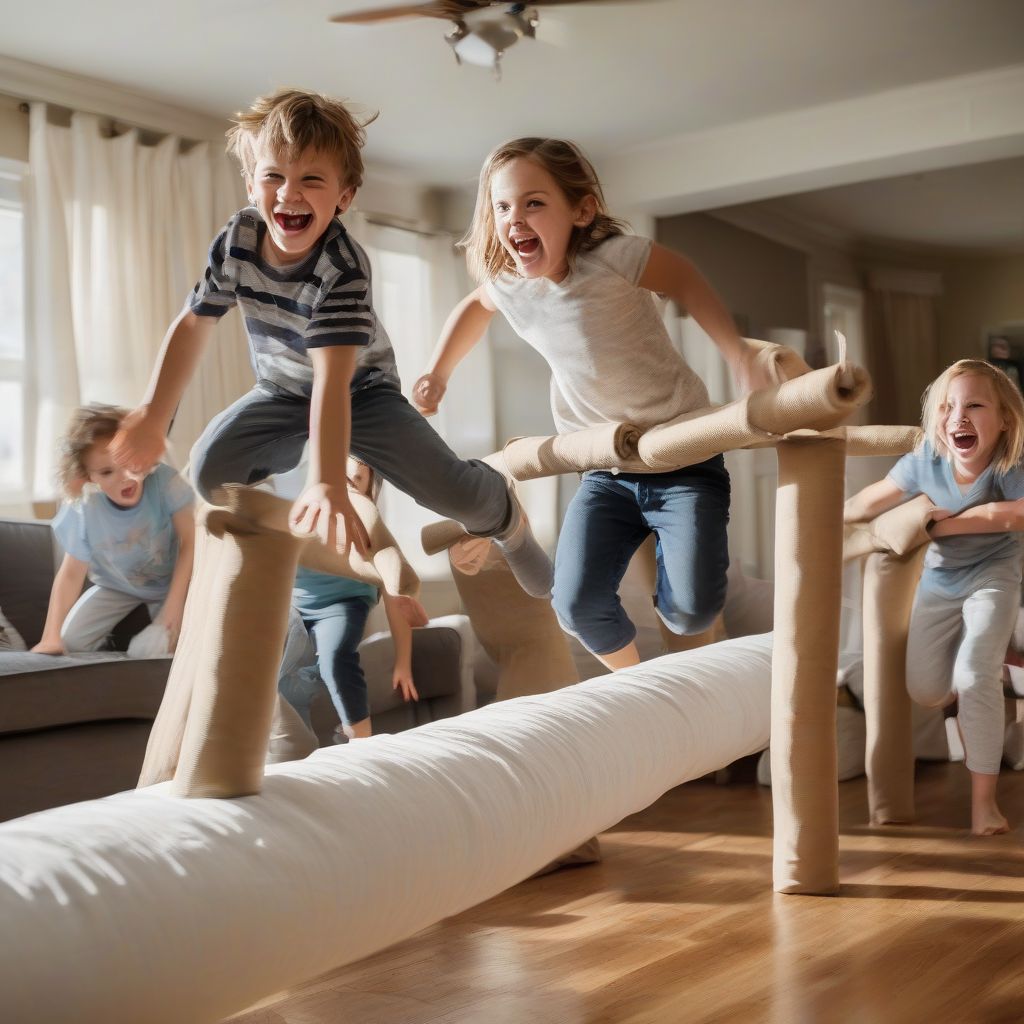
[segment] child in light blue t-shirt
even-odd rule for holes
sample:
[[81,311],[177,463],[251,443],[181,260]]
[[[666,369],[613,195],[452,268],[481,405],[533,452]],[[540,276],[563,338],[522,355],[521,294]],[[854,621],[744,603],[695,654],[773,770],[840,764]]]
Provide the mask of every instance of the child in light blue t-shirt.
[[[342,732],[349,738],[363,738],[372,735],[367,682],[361,666],[358,650],[369,613],[382,594],[374,587],[360,581],[318,572],[301,567],[297,571],[292,600],[293,608],[314,642],[318,665],[295,669],[287,648],[279,685],[279,691],[309,724],[309,706],[319,687],[325,684],[340,719]],[[392,684],[406,701],[418,699],[412,673],[412,642],[411,625],[401,603],[407,598],[396,598],[384,592],[383,599],[395,650]],[[375,474],[366,464],[350,457],[347,466],[348,484],[364,495],[376,498]],[[287,481],[279,480],[274,487],[281,493],[289,489]]]
[[883,480],[869,486],[846,502],[846,522],[869,520],[917,494],[925,494],[934,505],[929,532],[933,541],[927,553],[909,627],[906,669],[907,690],[918,703],[955,710],[972,786],[972,832],[978,836],[1008,832],[1008,823],[995,801],[1003,745],[1004,719],[1002,664],[1020,606],[1021,554],[1019,531],[1024,530],[1024,401],[1019,390],[1002,371],[982,360],[961,360],[946,369],[926,391],[922,426],[924,438],[918,450],[903,457]]
[[[166,631],[166,639],[148,653],[173,653],[179,631],[191,572],[194,540],[193,491],[174,469],[161,462],[147,477],[116,466],[107,448],[127,411],[108,406],[90,405],[77,410],[62,441],[60,478],[66,501],[52,525],[65,554],[54,581],[42,638],[33,651],[56,654],[100,649],[118,622],[141,603],[147,605],[153,625]],[[85,579],[94,584],[83,594]]]

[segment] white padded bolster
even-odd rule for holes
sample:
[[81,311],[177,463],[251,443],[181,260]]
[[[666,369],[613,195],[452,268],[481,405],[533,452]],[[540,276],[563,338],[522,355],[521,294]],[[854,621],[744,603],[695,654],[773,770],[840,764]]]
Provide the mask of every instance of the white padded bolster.
[[220,1020],[271,994],[386,947],[506,889],[585,840],[647,806],[669,789],[768,745],[772,636],[742,638],[661,659],[549,694],[515,699],[406,732],[319,751],[305,761],[271,766],[261,795],[232,800],[178,799],[165,784],[37,814],[0,825],[0,919],[7,939],[0,963],[3,1017],[21,1023],[71,1021],[81,1024],[201,1024]]

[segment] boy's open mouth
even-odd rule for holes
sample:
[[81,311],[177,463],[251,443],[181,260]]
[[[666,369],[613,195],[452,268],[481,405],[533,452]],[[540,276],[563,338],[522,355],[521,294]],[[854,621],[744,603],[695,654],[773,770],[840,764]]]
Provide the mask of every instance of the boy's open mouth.
[[299,232],[305,229],[309,225],[312,220],[312,214],[293,214],[277,212],[274,216],[275,221],[280,228],[287,232]]
[[125,484],[120,491],[120,496],[122,500],[127,501],[131,500],[135,495],[138,485],[135,483]]
[[963,452],[968,451],[974,447],[977,441],[977,435],[969,431],[955,431],[952,435],[952,439],[954,446],[958,451]]

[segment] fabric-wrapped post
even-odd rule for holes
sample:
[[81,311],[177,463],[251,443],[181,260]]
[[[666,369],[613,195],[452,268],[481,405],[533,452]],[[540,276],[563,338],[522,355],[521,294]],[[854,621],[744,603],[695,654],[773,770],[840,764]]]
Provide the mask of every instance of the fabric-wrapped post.
[[927,545],[922,545],[904,555],[878,550],[867,556],[864,569],[863,640],[864,702],[867,734],[865,767],[868,779],[869,816],[872,824],[906,823],[914,819],[914,757],[910,698],[906,688],[906,654],[910,615]]
[[911,610],[929,537],[927,531],[934,505],[925,495],[920,495],[865,523],[852,526],[845,541],[844,557],[848,559],[867,554],[864,570],[863,606],[864,698],[867,734],[866,757],[870,821],[875,824],[910,822],[914,817],[914,762],[910,697],[906,690],[906,650]]
[[258,529],[236,515],[221,509],[210,509],[205,516],[205,528],[209,535],[204,554],[213,550],[217,568],[191,603],[194,616],[188,627],[202,631],[189,659],[176,660],[172,670],[193,673],[192,694],[172,790],[179,795],[193,797],[236,797],[260,792],[277,697],[277,677],[285,640],[293,579],[302,540],[286,533]]
[[830,895],[838,889],[838,802],[835,687],[838,659],[842,553],[842,515],[846,444],[841,438],[781,440],[777,447],[779,470],[775,548],[775,637],[773,657],[771,770],[774,820],[773,881],[776,892]]

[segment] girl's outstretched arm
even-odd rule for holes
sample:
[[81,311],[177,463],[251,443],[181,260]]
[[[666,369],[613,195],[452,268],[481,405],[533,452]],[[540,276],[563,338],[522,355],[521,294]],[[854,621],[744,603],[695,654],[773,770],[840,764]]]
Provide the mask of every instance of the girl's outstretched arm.
[[182,623],[184,607],[192,572],[194,549],[195,526],[194,522],[195,510],[191,504],[175,512],[172,518],[172,524],[178,539],[178,553],[167,594],[162,607],[155,620],[155,624],[163,625],[168,631],[169,651],[175,649]]
[[394,645],[395,653],[393,672],[393,688],[401,690],[403,698],[406,702],[419,699],[412,675],[412,631],[409,623],[392,596],[383,591],[382,597]]
[[976,506],[932,524],[928,531],[932,537],[938,537],[971,534],[1014,532],[1024,531],[1024,499],[1010,501],[994,502]]
[[890,478],[886,477],[867,486],[846,501],[844,507],[844,523],[853,523],[869,521],[882,513],[903,503],[907,497],[907,493],[900,489]]
[[457,304],[443,326],[440,336],[426,371],[416,382],[412,390],[413,403],[420,412],[427,416],[435,414],[446,389],[447,383],[458,364],[481,339],[496,311],[495,307],[487,296],[482,284]]
[[52,587],[45,624],[40,641],[32,648],[33,652],[57,655],[64,654],[61,630],[69,611],[81,595],[88,571],[88,563],[76,558],[70,554],[66,554],[56,574]]
[[758,368],[755,361],[755,351],[741,336],[730,312],[707,280],[688,258],[654,242],[646,266],[638,282],[640,286],[671,299],[692,316],[711,338],[728,364],[741,394],[772,384],[766,368]]

